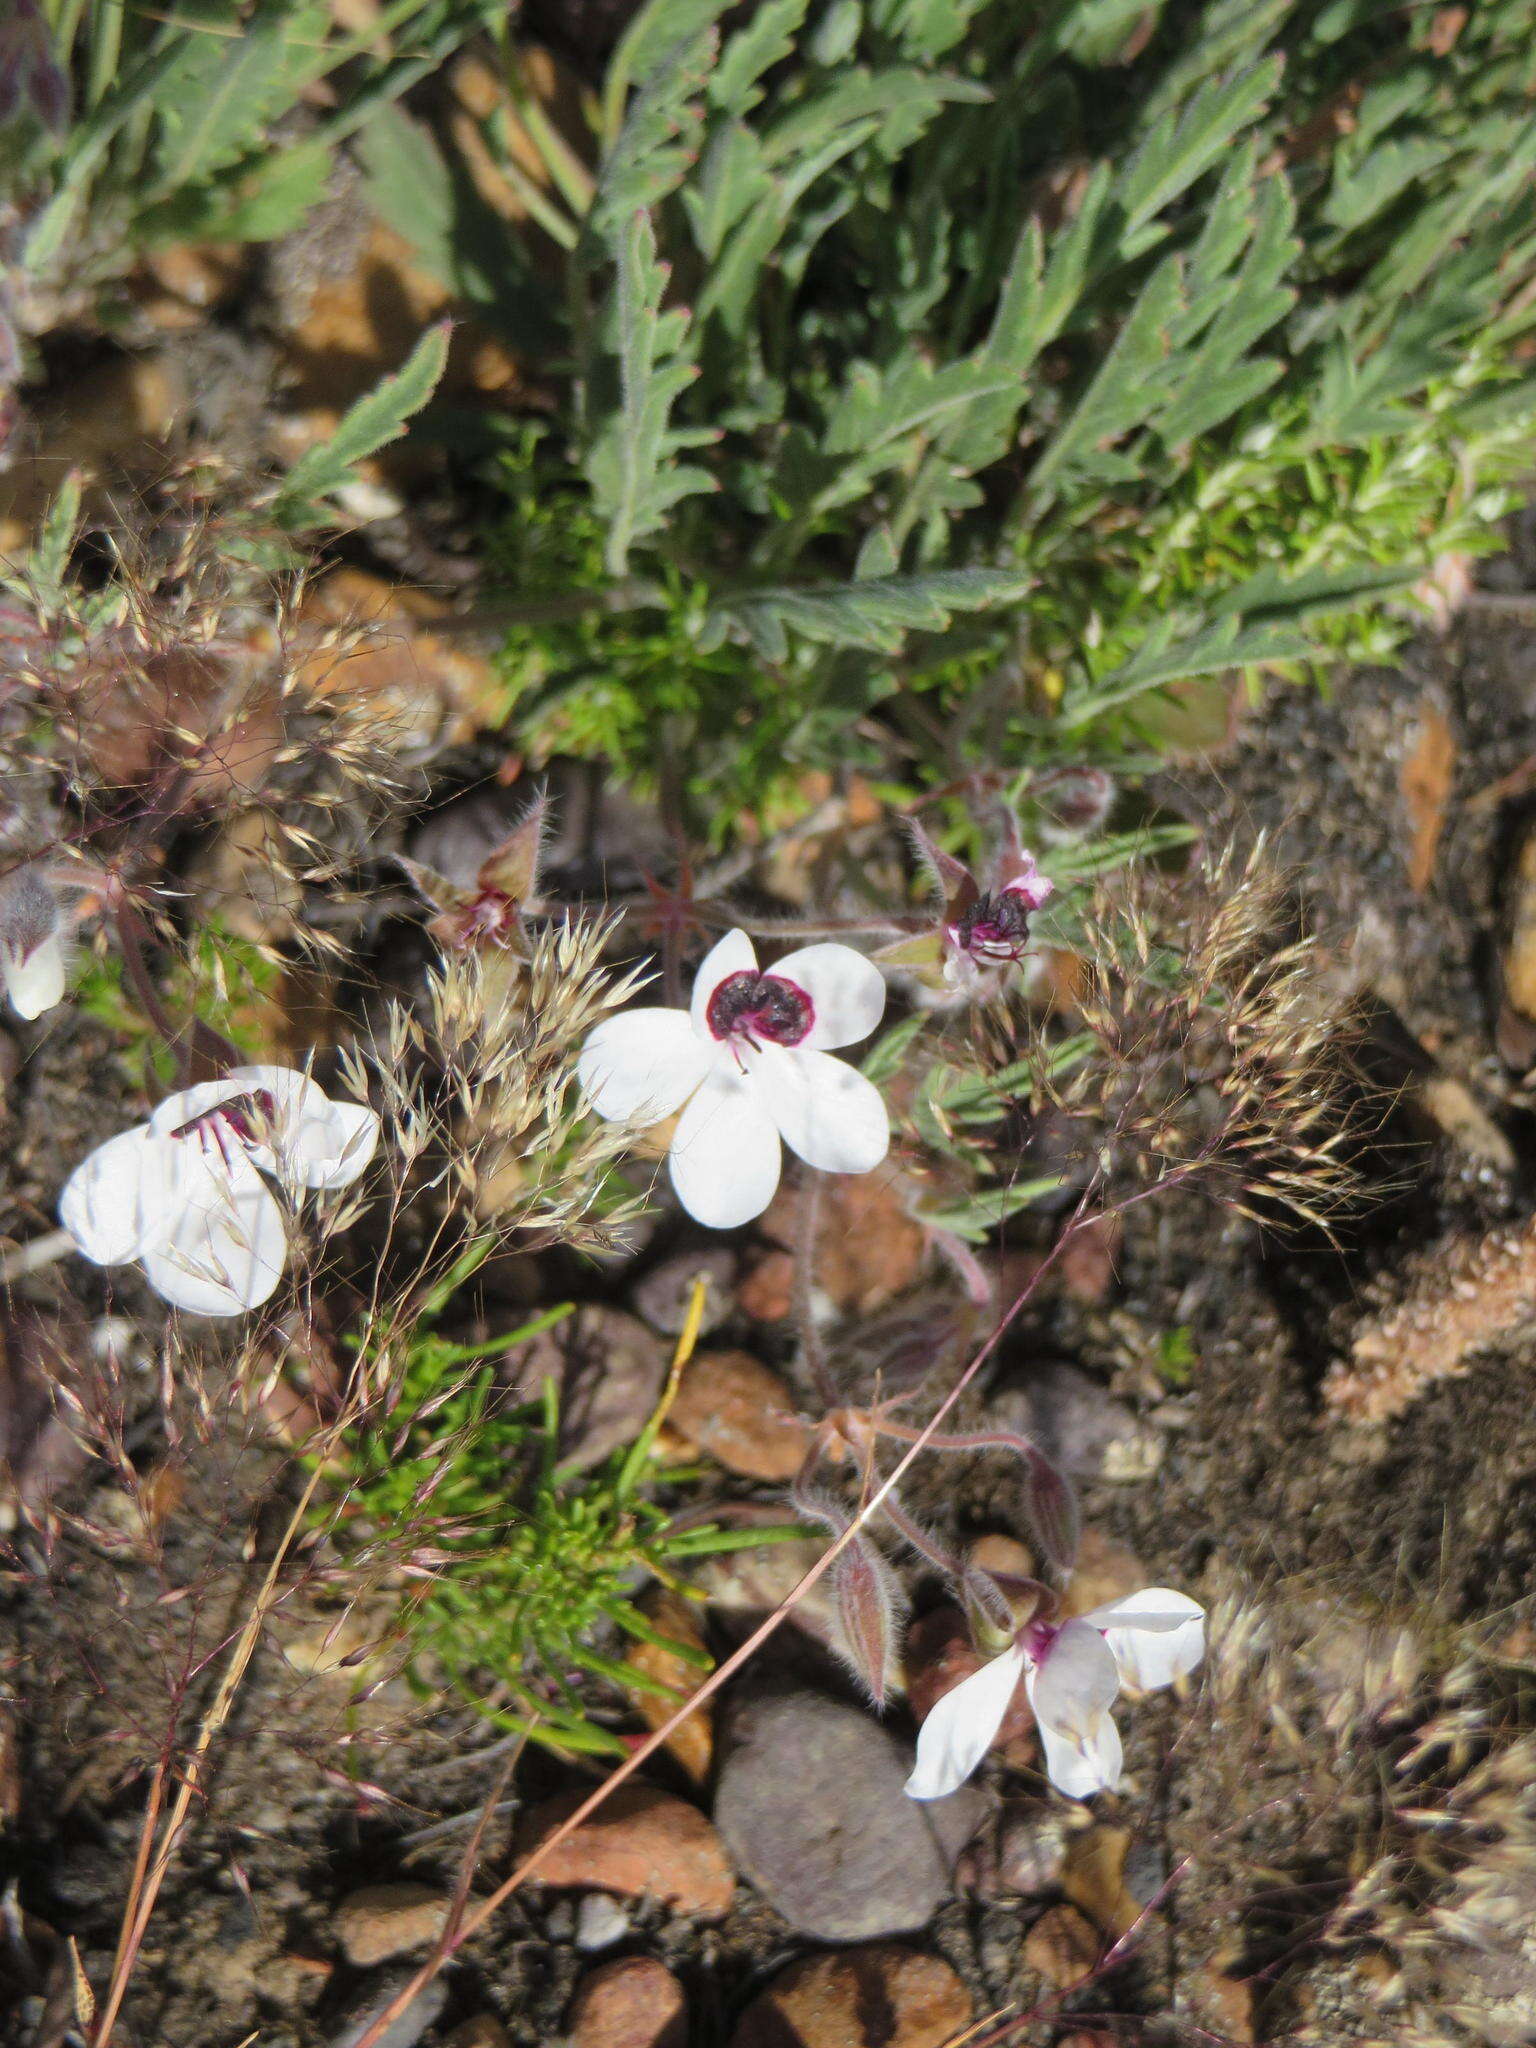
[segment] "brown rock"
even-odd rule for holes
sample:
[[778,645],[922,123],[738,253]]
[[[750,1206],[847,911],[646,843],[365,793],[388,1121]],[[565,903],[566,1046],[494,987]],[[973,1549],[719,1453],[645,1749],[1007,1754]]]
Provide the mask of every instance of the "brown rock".
[[658,1961],[648,1957],[630,1957],[607,1963],[590,1972],[577,1987],[566,2021],[572,2048],[686,2048],[687,2016],[685,1996],[675,1976]]
[[250,270],[251,247],[243,243],[170,244],[146,253],[126,283],[137,306],[152,325],[165,332],[187,331],[203,325],[210,313],[228,303],[240,289]]
[[512,2048],[511,2038],[498,2018],[493,2013],[483,2012],[466,2019],[447,2036],[444,2048]]
[[634,1316],[599,1305],[588,1305],[507,1355],[502,1371],[510,1383],[534,1392],[545,1378],[553,1377],[559,1390],[561,1461],[585,1470],[634,1440],[658,1402],[670,1362],[670,1348]]
[[1022,1543],[1007,1534],[987,1533],[976,1539],[969,1547],[969,1561],[986,1572],[1018,1579],[1034,1578],[1039,1567],[1033,1553]]
[[731,2040],[731,2048],[941,2048],[966,2032],[972,2020],[971,2002],[958,1975],[941,1960],[897,1943],[879,1943],[803,1959],[783,1970],[745,2012]]
[[[926,1232],[908,1213],[900,1182],[892,1172],[828,1177],[823,1181],[815,1272],[816,1286],[840,1312],[867,1314],[903,1291],[918,1276],[926,1256]],[[796,1239],[800,1191],[795,1184],[782,1188],[761,1221],[764,1233],[792,1252]]]
[[[647,1621],[670,1640],[664,1644],[635,1641],[626,1654],[625,1663],[639,1676],[667,1688],[667,1697],[639,1685],[630,1693],[637,1711],[651,1731],[661,1727],[704,1681],[713,1663],[693,1661],[670,1644],[708,1656],[694,1603],[666,1589],[657,1589],[642,1603]],[[665,1745],[698,1785],[709,1778],[713,1754],[712,1720],[707,1706],[680,1724]]]
[[1070,1838],[1059,1885],[1069,1901],[1076,1905],[1110,1938],[1119,1939],[1139,1917],[1141,1908],[1125,1884],[1125,1863],[1132,1839],[1130,1829],[1099,1825],[1075,1832]]
[[1083,1530],[1073,1575],[1062,1598],[1062,1619],[1080,1615],[1150,1585],[1148,1574],[1133,1549],[1091,1527]]
[[1094,1969],[1105,1946],[1090,1920],[1076,1906],[1065,1904],[1051,1907],[1031,1928],[1022,1947],[1025,1965],[1037,1972],[1053,1989],[1064,1991],[1076,1985]]
[[709,1351],[698,1354],[685,1370],[667,1420],[677,1435],[707,1453],[732,1473],[765,1481],[786,1482],[798,1473],[809,1450],[812,1433],[808,1424],[795,1412],[792,1397],[780,1376],[744,1351]]
[[[710,1919],[721,1918],[731,1905],[736,1879],[720,1838],[710,1821],[688,1802],[645,1786],[628,1783],[619,1786],[590,1818],[548,1853],[530,1880],[549,1887],[608,1891],[624,1896],[651,1896],[678,1912]],[[517,1855],[526,1856],[547,1839],[590,1795],[583,1789],[542,1801],[526,1818],[518,1832]]]
[[[1224,2043],[1235,2044],[1235,2048],[1246,2048],[1256,2040],[1256,2032],[1253,1988],[1249,1983],[1225,1974],[1212,1963],[1201,1970],[1190,1988],[1189,2001],[1201,2023],[1218,2034]],[[1377,1963],[1391,1970],[1385,1958],[1378,1957]]]
[[1523,1018],[1536,1020],[1536,828],[1527,834],[1520,847],[1510,885],[1509,937],[1504,956],[1504,993],[1507,1003]]
[[0,556],[19,553],[29,546],[47,509],[71,468],[82,470],[89,484],[119,479],[147,482],[165,467],[165,450],[185,401],[183,377],[169,355],[157,352],[114,356],[93,364],[87,373],[53,393],[39,406],[35,453],[18,458],[0,477]]
[[754,1263],[738,1285],[737,1296],[739,1306],[746,1315],[760,1322],[779,1322],[790,1314],[794,1303],[794,1260],[788,1252],[773,1249]]
[[423,1948],[436,1939],[446,1923],[451,1905],[450,1897],[439,1889],[411,1881],[368,1886],[351,1893],[337,1909],[333,1922],[338,1943],[349,1962],[365,1967]]

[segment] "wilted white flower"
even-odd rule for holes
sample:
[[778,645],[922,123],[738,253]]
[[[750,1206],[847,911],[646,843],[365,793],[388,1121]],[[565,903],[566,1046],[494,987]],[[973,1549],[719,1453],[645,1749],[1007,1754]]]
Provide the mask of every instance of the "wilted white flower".
[[35,867],[25,865],[0,878],[0,976],[12,1007],[23,1019],[32,1020],[62,1001],[66,983],[65,920],[55,891]]
[[266,1183],[269,1177],[292,1200],[300,1189],[341,1188],[357,1178],[372,1156],[380,1130],[377,1116],[363,1105],[332,1101],[304,1074],[276,1066],[250,1066],[174,1094],[161,1103],[149,1120],[100,1146],[74,1171],[60,1195],[59,1218],[83,1254],[99,1265],[139,1262],[156,1291],[178,1308],[209,1315],[235,1315],[264,1303],[281,1278],[289,1246],[283,1210]]
[[578,1061],[579,1079],[599,1116],[652,1123],[682,1111],[668,1154],[671,1177],[681,1203],[697,1220],[721,1230],[747,1222],[769,1206],[781,1173],[781,1140],[811,1166],[828,1172],[867,1173],[885,1158],[890,1138],[886,1108],[877,1087],[827,1049],[852,1044],[871,1033],[883,1013],[886,986],[878,969],[862,955],[837,943],[817,944],[791,954],[767,971],[760,970],[748,935],[737,928],[718,941],[698,970],[690,1010],[639,1007],[608,1018],[589,1036]]
[[952,1793],[976,1769],[996,1739],[1022,1675],[1041,1738],[1048,1777],[1062,1792],[1082,1800],[1116,1785],[1122,1768],[1122,1742],[1110,1712],[1123,1684],[1145,1691],[1159,1689],[1199,1666],[1204,1650],[1204,1611],[1193,1599],[1162,1587],[1137,1592],[1060,1624],[1033,1621],[1021,1630],[1011,1647],[940,1698],[919,1730],[916,1766],[904,1788],[911,1797],[926,1800]]

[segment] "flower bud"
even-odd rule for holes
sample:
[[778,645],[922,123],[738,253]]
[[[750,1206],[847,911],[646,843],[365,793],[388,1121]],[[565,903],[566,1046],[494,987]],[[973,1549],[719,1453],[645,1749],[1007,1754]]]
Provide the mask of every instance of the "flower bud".
[[0,976],[13,1009],[24,1019],[34,1019],[63,1000],[66,978],[65,921],[53,889],[36,868],[27,865],[0,879]]

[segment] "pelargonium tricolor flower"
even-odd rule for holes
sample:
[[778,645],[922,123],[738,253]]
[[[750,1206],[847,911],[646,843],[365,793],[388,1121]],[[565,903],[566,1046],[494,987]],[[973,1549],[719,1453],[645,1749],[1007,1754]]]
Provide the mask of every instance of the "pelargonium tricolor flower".
[[941,902],[936,924],[919,936],[884,949],[876,956],[887,965],[908,967],[934,987],[955,994],[977,996],[990,992],[1005,971],[1023,960],[1030,942],[1031,918],[1054,892],[1054,883],[1041,872],[1033,855],[1023,848],[1010,819],[988,888],[983,889],[969,869],[938,847],[918,825],[908,822],[916,851],[934,879]]
[[267,1184],[271,1179],[291,1203],[303,1189],[341,1188],[358,1178],[378,1143],[379,1119],[364,1105],[331,1100],[304,1073],[265,1065],[235,1068],[219,1080],[193,1085],[166,1098],[146,1123],[109,1140],[86,1158],[66,1182],[59,1202],[59,1218],[83,1255],[100,1265],[139,1263],[155,1290],[176,1307],[210,1316],[232,1316],[261,1305],[275,1290],[287,1260],[288,1238],[284,1210]]
[[811,1166],[829,1172],[864,1173],[881,1164],[890,1143],[886,1107],[877,1087],[831,1051],[866,1038],[884,1013],[885,985],[879,970],[865,957],[838,943],[813,944],[762,970],[748,934],[737,928],[718,941],[699,968],[689,1009],[636,1007],[604,1020],[589,1037],[578,1060],[578,1076],[594,1108],[603,1118],[646,1124],[681,1112],[669,1149],[669,1171],[680,1201],[697,1220],[721,1230],[743,1224],[766,1210],[781,1177],[781,1141]]
[[61,1002],[65,993],[67,923],[54,889],[34,865],[26,865],[0,877],[0,973],[10,1005],[22,1019],[33,1020]]
[[1163,1687],[1198,1667],[1204,1652],[1204,1612],[1197,1602],[1168,1588],[1142,1590],[1059,1624],[1034,1618],[1019,1631],[1010,1647],[938,1699],[919,1730],[916,1765],[904,1789],[920,1801],[946,1796],[971,1776],[995,1741],[1022,1677],[1041,1737],[1047,1776],[1059,1790],[1080,1800],[1114,1787],[1122,1769],[1122,1741],[1110,1711],[1124,1684],[1146,1692]]

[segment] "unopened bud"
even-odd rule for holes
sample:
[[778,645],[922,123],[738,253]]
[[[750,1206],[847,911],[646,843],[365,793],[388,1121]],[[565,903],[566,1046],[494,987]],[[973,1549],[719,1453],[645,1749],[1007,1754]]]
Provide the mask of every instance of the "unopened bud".
[[32,1020],[63,1000],[66,979],[65,922],[55,892],[36,868],[28,865],[0,879],[0,974],[13,1009],[24,1019]]
[[884,1707],[892,1686],[898,1620],[905,1610],[905,1600],[891,1567],[872,1543],[857,1535],[835,1561],[830,1577],[840,1625],[841,1651],[878,1710]]
[[1082,1521],[1075,1493],[1065,1476],[1039,1451],[1028,1454],[1024,1496],[1026,1518],[1048,1563],[1061,1577],[1070,1573],[1078,1552]]
[[1040,792],[1041,829],[1044,837],[1053,843],[1075,840],[1090,834],[1102,824],[1114,800],[1116,788],[1113,778],[1102,768],[1086,766],[1059,772]]

